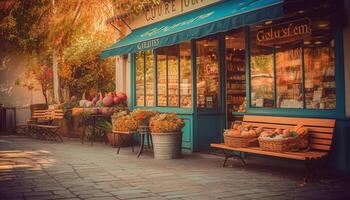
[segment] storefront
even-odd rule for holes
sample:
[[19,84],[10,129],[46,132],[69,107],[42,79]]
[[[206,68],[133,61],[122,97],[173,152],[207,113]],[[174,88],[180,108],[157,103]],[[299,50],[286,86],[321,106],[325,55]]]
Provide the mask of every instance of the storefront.
[[[349,137],[346,132],[349,128],[349,121],[346,115],[343,34],[345,23],[341,1],[333,4],[328,1],[299,7],[294,1],[264,0],[191,1],[181,0],[165,2],[145,13],[145,21],[154,21],[144,27],[136,19],[135,26],[140,26],[119,42],[102,52],[102,57],[129,54],[130,72],[130,83],[131,108],[146,108],[168,112],[175,112],[187,121],[183,131],[183,148],[191,152],[209,149],[209,143],[222,141],[223,130],[229,126],[232,121],[240,120],[244,114],[333,118],[337,118],[336,142],[335,140],[336,165],[341,169],[349,169]],[[165,14],[177,13],[166,19]]]

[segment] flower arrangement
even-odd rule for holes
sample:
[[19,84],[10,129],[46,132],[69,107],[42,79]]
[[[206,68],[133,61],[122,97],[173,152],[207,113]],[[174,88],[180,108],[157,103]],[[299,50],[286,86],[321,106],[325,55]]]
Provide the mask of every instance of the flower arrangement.
[[157,112],[149,110],[137,109],[135,109],[131,114],[130,112],[131,117],[135,119],[137,122],[138,120],[139,125],[144,125],[148,126],[151,118],[157,114]]
[[172,113],[160,113],[162,114],[157,114],[153,117],[150,120],[150,129],[152,133],[163,133],[176,132],[180,132],[181,130],[184,126],[184,120],[180,118],[178,118],[176,114]]
[[[137,128],[137,122],[133,120],[132,119],[129,114],[128,111],[120,111],[115,113],[114,113],[111,118],[112,118],[113,130],[115,131],[119,131],[126,132],[135,131]],[[136,122],[136,126],[135,124]]]

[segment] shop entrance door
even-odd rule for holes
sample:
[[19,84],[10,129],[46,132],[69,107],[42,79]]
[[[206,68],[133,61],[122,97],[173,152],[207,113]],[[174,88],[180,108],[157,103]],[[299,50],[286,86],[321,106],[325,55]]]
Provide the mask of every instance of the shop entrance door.
[[219,35],[215,35],[201,39],[196,41],[196,97],[197,101],[196,104],[197,108],[196,117],[197,149],[200,150],[208,150],[210,143],[221,142],[223,129],[225,125],[224,108],[222,99],[223,95],[223,67],[220,58],[222,55],[219,51],[221,43]]

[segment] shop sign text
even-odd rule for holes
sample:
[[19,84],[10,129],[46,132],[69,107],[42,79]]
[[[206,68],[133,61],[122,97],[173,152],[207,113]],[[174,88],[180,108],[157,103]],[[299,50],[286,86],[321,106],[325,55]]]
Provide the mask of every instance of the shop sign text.
[[150,7],[137,17],[136,17],[130,21],[130,24],[134,29],[147,25],[167,19],[175,16],[179,15],[207,6],[211,4],[216,3],[223,0],[169,0],[167,1],[162,1],[157,5]]
[[145,37],[146,36],[150,37],[161,32],[165,32],[164,33],[174,30],[174,29],[179,27],[188,25],[200,20],[203,20],[209,17],[215,13],[213,11],[205,14],[203,14],[198,16],[181,22],[170,25],[164,26],[158,28],[158,27],[152,29],[142,34],[141,33],[141,37]]
[[266,27],[257,31],[256,38],[256,40],[257,44],[267,46],[271,46],[285,44],[293,42],[298,41],[310,35],[312,31],[311,24],[309,19],[302,19],[296,21],[285,23],[275,25]]
[[142,50],[156,47],[160,44],[160,40],[158,39],[154,39],[152,40],[141,42],[137,44],[137,48],[138,50]]

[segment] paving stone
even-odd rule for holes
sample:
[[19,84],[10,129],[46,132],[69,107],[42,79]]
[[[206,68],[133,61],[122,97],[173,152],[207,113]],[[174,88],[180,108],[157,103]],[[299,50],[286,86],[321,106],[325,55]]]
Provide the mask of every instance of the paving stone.
[[232,161],[233,167],[220,168],[223,158],[201,154],[185,155],[182,159],[170,160],[153,160],[151,153],[147,152],[139,158],[126,147],[119,155],[115,155],[115,150],[104,144],[96,143],[92,146],[80,144],[79,140],[69,140],[59,144],[15,136],[0,136],[0,200],[17,199],[96,199],[108,200],[119,199],[152,200],[175,199],[205,200],[210,199],[257,199],[261,200],[298,199],[350,199],[350,193],[348,189],[349,181],[322,185],[312,181],[303,187],[299,186],[302,174],[300,169],[291,167],[289,162],[285,164],[276,162],[272,164],[253,158],[247,158],[248,163],[247,167],[242,167],[239,162]]

